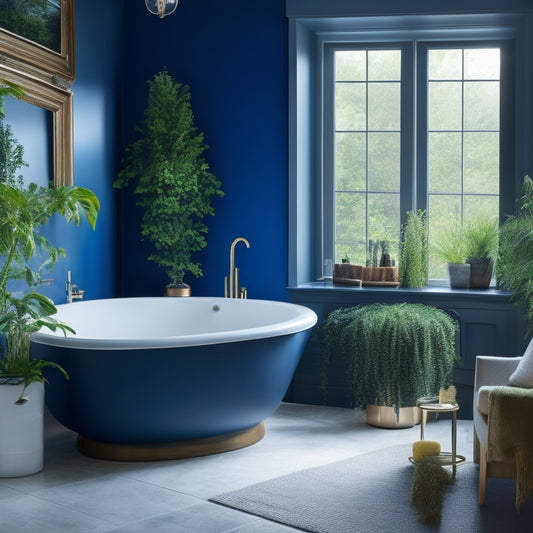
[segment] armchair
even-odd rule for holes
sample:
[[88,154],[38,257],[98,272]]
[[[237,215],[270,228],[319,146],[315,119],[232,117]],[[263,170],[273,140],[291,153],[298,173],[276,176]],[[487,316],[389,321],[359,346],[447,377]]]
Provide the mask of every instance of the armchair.
[[516,507],[520,506],[531,493],[533,489],[533,389],[509,386],[511,376],[516,370],[520,362],[527,357],[508,357],[478,356],[476,360],[473,419],[474,425],[474,461],[480,463],[479,486],[479,505],[485,504],[487,477],[504,477],[517,479]]

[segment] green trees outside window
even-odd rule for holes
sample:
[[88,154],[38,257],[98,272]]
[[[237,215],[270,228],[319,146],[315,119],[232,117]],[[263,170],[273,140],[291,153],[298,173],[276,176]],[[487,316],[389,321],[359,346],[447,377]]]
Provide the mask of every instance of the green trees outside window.
[[[436,234],[454,219],[461,224],[480,215],[495,220],[499,215],[500,169],[500,48],[490,43],[457,44],[448,43],[409,48],[389,43],[375,46],[337,45],[330,65],[333,72],[334,95],[331,109],[334,115],[333,154],[331,167],[333,194],[335,263],[348,254],[352,263],[365,264],[369,239],[398,243],[401,225],[407,212],[423,209],[427,212],[430,246]],[[446,265],[431,254],[429,260],[430,278],[446,278]],[[415,75],[424,79],[417,85],[411,83],[410,77]],[[413,48],[417,50],[418,60],[411,57]],[[331,142],[326,130],[325,143]],[[398,257],[394,249],[390,255]]]

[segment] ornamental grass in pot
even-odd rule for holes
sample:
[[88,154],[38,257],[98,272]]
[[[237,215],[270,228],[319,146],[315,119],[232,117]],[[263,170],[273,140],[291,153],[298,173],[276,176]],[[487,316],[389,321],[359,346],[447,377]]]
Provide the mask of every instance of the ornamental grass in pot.
[[359,409],[367,408],[367,421],[373,425],[378,425],[368,419],[369,407],[378,406],[394,409],[397,424],[382,427],[411,427],[416,421],[401,424],[399,411],[403,408],[415,408],[418,399],[425,396],[438,396],[440,388],[449,386],[452,382],[454,365],[459,361],[456,345],[457,324],[447,313],[434,307],[421,304],[389,304],[377,303],[338,309],[330,313],[321,328],[324,350],[324,373],[327,381],[328,369],[334,357],[345,364],[351,393],[352,406]]

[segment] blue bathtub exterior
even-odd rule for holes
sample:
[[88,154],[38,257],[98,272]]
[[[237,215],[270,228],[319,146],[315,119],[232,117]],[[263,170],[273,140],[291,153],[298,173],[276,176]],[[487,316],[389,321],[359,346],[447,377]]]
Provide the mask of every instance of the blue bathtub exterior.
[[127,444],[142,444],[163,443],[206,438],[251,428],[270,416],[280,404],[288,388],[310,333],[309,329],[295,334],[233,343],[189,347],[136,350],[90,350],[54,347],[36,343],[32,343],[32,356],[61,364],[71,379],[65,380],[57,370],[47,367],[45,375],[48,381],[45,394],[46,404],[53,416],[66,427],[91,440],[108,443]]

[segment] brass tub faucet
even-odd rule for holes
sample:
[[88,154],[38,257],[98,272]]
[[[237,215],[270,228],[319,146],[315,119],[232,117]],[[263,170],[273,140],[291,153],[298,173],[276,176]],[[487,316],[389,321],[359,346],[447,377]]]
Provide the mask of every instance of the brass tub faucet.
[[235,265],[234,251],[237,243],[244,242],[247,248],[251,248],[247,239],[243,237],[238,237],[232,242],[230,250],[230,261],[229,284],[228,288],[228,275],[224,279],[224,294],[226,298],[247,298],[247,290],[244,286],[239,290],[238,275],[238,269]]

